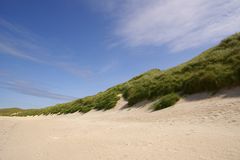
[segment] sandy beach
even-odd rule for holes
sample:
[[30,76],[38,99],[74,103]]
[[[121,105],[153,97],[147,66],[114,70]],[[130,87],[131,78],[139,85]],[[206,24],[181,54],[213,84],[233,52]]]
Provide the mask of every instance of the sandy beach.
[[132,108],[123,109],[126,103],[122,98],[115,108],[109,111],[92,111],[86,114],[77,113],[68,115],[59,115],[28,117],[0,117],[0,160],[100,160],[192,160],[240,160],[240,88],[223,91],[213,96],[205,93],[193,95],[180,100],[177,104],[172,107],[156,112],[152,112],[148,109],[150,102],[144,102]]

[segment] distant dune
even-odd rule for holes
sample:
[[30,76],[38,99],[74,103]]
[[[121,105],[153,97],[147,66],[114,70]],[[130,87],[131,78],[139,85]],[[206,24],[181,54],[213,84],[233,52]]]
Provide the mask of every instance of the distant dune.
[[159,110],[170,106],[176,103],[180,97],[191,94],[205,92],[215,92],[221,89],[236,86],[240,86],[240,33],[237,33],[223,40],[217,45],[207,50],[190,60],[175,67],[164,70],[154,69],[134,77],[128,81],[110,88],[95,95],[86,97],[70,102],[42,108],[40,109],[20,109],[16,108],[6,109],[0,109],[0,115],[11,116],[47,115],[52,114],[66,114],[78,112],[86,113],[92,110],[108,110],[114,108],[119,99],[119,93],[128,101],[128,106],[131,107],[140,102],[157,100],[155,104],[152,107],[153,110]]
[[153,112],[147,108],[152,104],[146,100],[137,104],[130,108],[126,108],[126,102],[121,98],[114,109],[106,111],[91,111],[85,114],[76,113],[65,115],[59,115],[27,117],[0,117],[0,160],[103,160],[187,160],[240,160],[240,88],[221,91],[213,96],[209,94],[205,93],[188,96],[182,99],[174,106],[159,111]]

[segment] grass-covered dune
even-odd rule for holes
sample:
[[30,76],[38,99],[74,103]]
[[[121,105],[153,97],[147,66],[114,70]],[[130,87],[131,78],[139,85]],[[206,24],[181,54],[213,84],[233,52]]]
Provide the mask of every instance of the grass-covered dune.
[[[181,95],[190,94],[207,91],[214,92],[222,88],[235,86],[240,84],[240,33],[237,33],[225,39],[218,45],[209,49],[198,56],[187,62],[167,70],[162,71],[158,69],[154,69],[137,76],[126,82],[113,87],[105,91],[92,96],[87,97],[70,102],[40,109],[29,109],[25,110],[21,109],[0,109],[0,115],[14,115],[20,116],[33,115],[64,114],[78,112],[86,113],[92,109],[101,110],[107,110],[113,108],[119,99],[118,94],[122,94],[124,98],[128,101],[129,107],[139,102],[147,99],[150,100],[160,99],[158,103],[159,105],[168,104],[173,104],[180,98],[175,98]],[[156,106],[155,109],[164,108],[164,106]],[[175,100],[172,102],[168,102],[165,100]]]
[[18,108],[2,108],[4,109],[0,109],[0,116],[7,116],[12,115],[12,116],[17,114],[18,113],[24,111],[22,109]]
[[132,105],[144,99],[150,99],[165,95],[169,93],[176,92],[180,94],[189,94],[206,91],[215,91],[225,87],[229,87],[234,85],[238,85],[240,81],[240,33],[238,33],[232,36],[231,36],[224,40],[218,45],[214,47],[209,49],[198,56],[187,62],[173,68],[163,71],[156,69],[152,70],[141,75],[136,77],[124,84],[123,95],[128,101],[130,105]]

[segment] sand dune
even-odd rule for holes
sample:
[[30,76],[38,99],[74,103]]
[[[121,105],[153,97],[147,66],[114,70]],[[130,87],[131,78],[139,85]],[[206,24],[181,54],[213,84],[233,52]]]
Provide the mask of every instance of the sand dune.
[[187,97],[179,101],[175,106],[156,112],[152,112],[148,109],[150,102],[144,102],[132,108],[122,109],[127,104],[122,98],[115,108],[109,111],[104,112],[100,111],[92,111],[84,115],[77,113],[71,115],[27,117],[22,118],[18,117],[0,117],[0,160],[105,160],[174,160],[240,160],[240,88],[222,91],[213,97],[208,94],[199,94]]

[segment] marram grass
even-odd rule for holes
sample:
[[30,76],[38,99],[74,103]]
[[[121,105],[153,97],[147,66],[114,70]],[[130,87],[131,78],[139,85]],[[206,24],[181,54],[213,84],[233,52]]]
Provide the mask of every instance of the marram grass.
[[[113,87],[105,91],[92,96],[85,97],[71,102],[39,109],[20,109],[16,108],[0,109],[0,116],[25,116],[32,115],[65,114],[77,112],[85,113],[93,109],[100,110],[107,110],[113,108],[119,99],[118,94],[122,94],[124,98],[128,101],[129,107],[144,100],[153,100],[158,99],[155,110],[161,109],[163,105],[162,103],[168,103],[169,99],[171,101],[171,96],[176,95],[180,95],[190,94],[207,91],[214,92],[222,88],[235,86],[240,84],[240,33],[237,33],[225,39],[218,45],[209,49],[198,56],[187,62],[167,70],[162,71],[158,69],[154,69],[137,76],[126,82]],[[168,101],[163,102],[164,99]],[[175,103],[170,103],[171,105]]]

